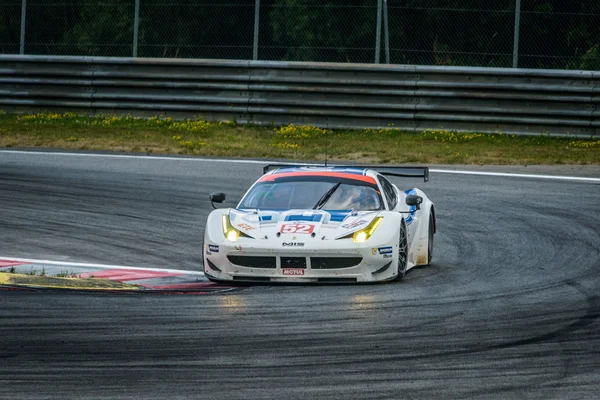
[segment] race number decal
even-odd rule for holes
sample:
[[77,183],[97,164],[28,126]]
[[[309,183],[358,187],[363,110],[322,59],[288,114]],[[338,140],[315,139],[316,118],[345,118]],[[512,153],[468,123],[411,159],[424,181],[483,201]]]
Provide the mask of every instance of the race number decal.
[[281,229],[281,233],[286,234],[312,234],[315,228],[315,224],[283,224]]

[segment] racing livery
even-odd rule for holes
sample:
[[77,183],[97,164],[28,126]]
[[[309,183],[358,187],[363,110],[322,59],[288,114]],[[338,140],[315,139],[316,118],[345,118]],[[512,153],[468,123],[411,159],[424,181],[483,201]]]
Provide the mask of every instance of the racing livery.
[[[270,165],[265,168],[265,174],[252,185],[235,208],[216,209],[210,213],[206,225],[203,249],[204,273],[211,281],[288,282],[369,282],[401,279],[410,268],[431,263],[436,225],[434,205],[420,189],[400,190],[385,176],[429,178],[427,167],[374,166],[370,167],[323,167],[284,165]],[[212,204],[224,202],[224,193],[212,193],[211,198]]]

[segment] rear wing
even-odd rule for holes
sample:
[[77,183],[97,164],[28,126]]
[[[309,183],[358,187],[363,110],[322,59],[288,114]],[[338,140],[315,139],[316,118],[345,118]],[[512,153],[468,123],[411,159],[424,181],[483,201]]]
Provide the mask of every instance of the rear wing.
[[263,168],[263,175],[270,171],[281,168],[293,168],[297,167],[314,168],[358,168],[374,170],[382,175],[389,176],[417,178],[423,178],[425,183],[429,181],[429,168],[421,166],[384,165],[326,165],[328,166],[313,164],[305,164],[300,163],[296,164],[269,164]]

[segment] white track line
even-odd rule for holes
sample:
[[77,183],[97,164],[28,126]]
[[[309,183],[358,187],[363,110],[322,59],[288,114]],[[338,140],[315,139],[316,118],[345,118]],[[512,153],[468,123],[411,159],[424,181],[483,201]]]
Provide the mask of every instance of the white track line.
[[[158,156],[127,155],[119,154],[81,153],[59,152],[30,151],[13,150],[0,150],[0,154],[3,153],[37,156],[42,155],[76,157],[116,158],[125,159],[159,160],[193,162],[240,164],[250,164],[263,165],[276,162],[272,161],[229,159],[201,158],[180,157]],[[571,181],[589,182],[600,183],[600,178],[552,175],[489,172],[458,170],[430,169],[430,172],[435,173],[500,177],[522,178],[531,179],[545,179]],[[317,165],[313,163],[305,163],[293,162],[293,164],[311,166],[309,165]]]
[[457,170],[448,170],[430,169],[430,172],[437,173],[467,175],[489,176],[502,177],[524,178],[539,179],[565,180],[570,181],[595,182],[600,183],[600,178],[578,177],[571,176],[549,175],[527,174],[510,173],[492,172],[467,171]]
[[34,264],[41,264],[63,266],[78,267],[87,268],[85,267],[104,269],[116,269],[139,270],[158,272],[179,273],[189,275],[204,275],[204,272],[194,271],[189,271],[169,269],[148,268],[114,265],[99,264],[85,263],[69,262],[45,260],[20,258],[7,256],[0,256],[0,260],[13,261]]
[[[230,159],[214,159],[202,158],[180,157],[158,156],[128,155],[119,154],[81,153],[58,152],[30,151],[8,150],[0,150],[0,153],[7,153],[29,155],[49,155],[77,157],[117,158],[126,159],[162,160],[175,161],[209,162],[225,163],[248,164],[256,164],[265,165],[269,161]],[[304,163],[301,165],[314,165],[316,164]],[[297,165],[302,163],[293,163]]]

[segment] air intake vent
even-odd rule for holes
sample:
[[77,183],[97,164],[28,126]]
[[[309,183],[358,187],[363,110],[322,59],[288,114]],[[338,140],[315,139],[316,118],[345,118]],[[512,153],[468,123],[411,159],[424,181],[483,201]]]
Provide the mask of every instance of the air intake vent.
[[311,257],[311,269],[338,269],[354,267],[362,262],[362,257]]
[[207,265],[208,263],[209,268],[215,271],[221,272],[221,270],[211,261],[212,260],[206,259]]
[[281,268],[292,268],[305,269],[306,267],[306,258],[304,257],[280,257],[281,264]]
[[276,257],[260,256],[247,256],[229,255],[227,257],[231,263],[239,266],[251,268],[255,268],[276,269]]

